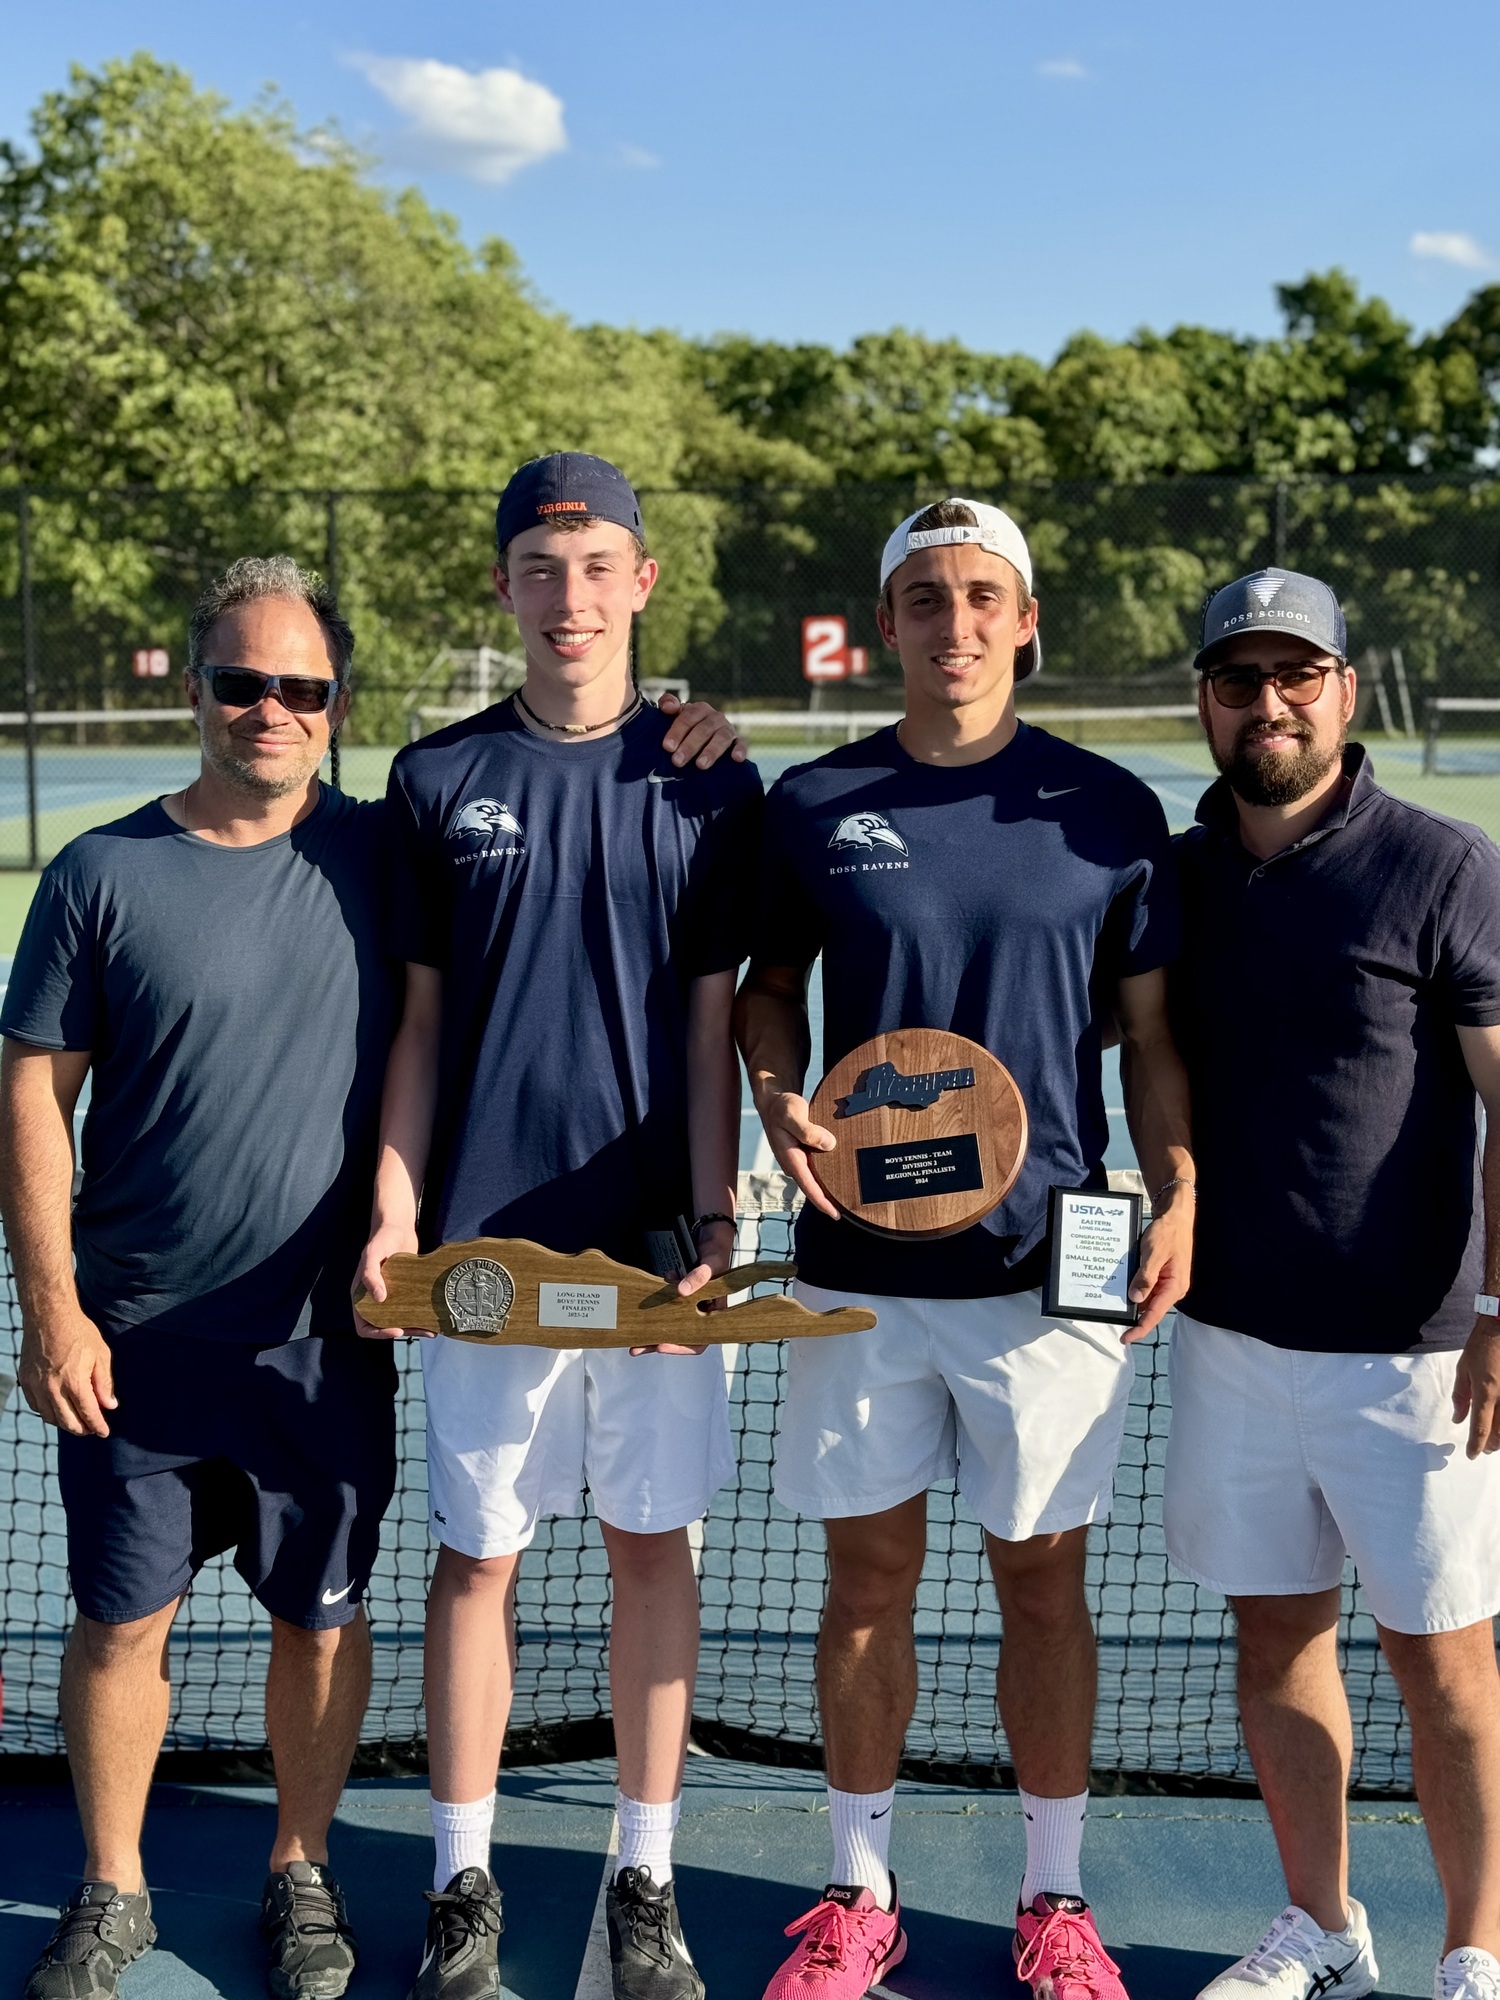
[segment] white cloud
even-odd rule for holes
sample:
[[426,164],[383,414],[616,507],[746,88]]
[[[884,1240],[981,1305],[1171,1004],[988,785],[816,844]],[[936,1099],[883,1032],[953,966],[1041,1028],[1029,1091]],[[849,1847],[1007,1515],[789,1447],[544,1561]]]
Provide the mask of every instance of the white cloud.
[[1473,237],[1461,232],[1439,231],[1435,232],[1416,232],[1410,239],[1409,249],[1416,256],[1438,260],[1474,270],[1495,269],[1496,261]]
[[1090,73],[1080,61],[1073,57],[1061,57],[1042,61],[1037,66],[1037,73],[1046,78],[1073,82],[1087,80]]
[[663,163],[660,157],[646,149],[630,144],[623,144],[619,150],[620,163],[628,168],[638,170],[652,170],[660,167]]
[[567,148],[563,102],[550,90],[513,69],[501,67],[472,71],[433,59],[362,55],[351,58],[354,67],[408,120],[403,145],[429,163],[491,184],[507,181],[519,170]]

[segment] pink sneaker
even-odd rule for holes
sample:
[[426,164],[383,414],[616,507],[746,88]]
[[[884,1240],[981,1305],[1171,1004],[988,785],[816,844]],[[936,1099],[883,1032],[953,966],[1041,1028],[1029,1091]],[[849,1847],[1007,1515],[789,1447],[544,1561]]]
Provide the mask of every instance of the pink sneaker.
[[907,1940],[900,1923],[900,1905],[893,1875],[893,1908],[889,1913],[880,1909],[869,1889],[829,1884],[817,1906],[785,1928],[787,1936],[802,1934],[795,1950],[772,1978],[763,2000],[858,2000],[906,1955]]
[[1087,1904],[1077,1897],[1038,1895],[1028,1910],[1018,1906],[1013,1950],[1018,1979],[1029,1984],[1037,2000],[1129,2000],[1118,1967],[1103,1947]]

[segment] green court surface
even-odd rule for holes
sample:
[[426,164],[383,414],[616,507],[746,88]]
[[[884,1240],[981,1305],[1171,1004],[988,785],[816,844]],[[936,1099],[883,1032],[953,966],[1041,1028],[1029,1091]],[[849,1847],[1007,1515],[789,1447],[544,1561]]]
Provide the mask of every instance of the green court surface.
[[[1265,1814],[1256,1802],[1109,1798],[1094,1802],[1085,1844],[1085,1887],[1133,2000],[1191,2000],[1206,1980],[1250,1946],[1285,1901]],[[685,1931],[713,2000],[757,2000],[789,1945],[782,1928],[812,1905],[831,1856],[824,1796],[806,1774],[693,1757],[674,1862]],[[271,1793],[261,1788],[158,1786],[148,1822],[147,1858],[160,1944],[123,1977],[122,2000],[255,2000],[265,1990],[255,1917],[273,1820]],[[1015,1794],[905,1785],[898,1791],[892,1845],[911,1948],[877,1993],[913,2000],[970,2000],[1019,1993],[1011,1971],[1010,1924],[1025,1848]],[[515,2000],[608,2000],[610,1984],[602,1933],[601,1887],[613,1826],[612,1769],[603,1763],[512,1770],[502,1777],[494,1866],[506,1898],[501,1977]],[[432,1857],[425,1789],[415,1781],[357,1783],[347,1790],[330,1847],[363,1949],[350,2000],[402,2000],[419,1961]],[[1441,1940],[1441,1909],[1424,1833],[1409,1811],[1394,1807],[1357,1808],[1352,1828],[1353,1888],[1369,1908],[1387,2000],[1424,2000]],[[14,1993],[81,1865],[75,1819],[62,1789],[0,1789],[0,1985]]]

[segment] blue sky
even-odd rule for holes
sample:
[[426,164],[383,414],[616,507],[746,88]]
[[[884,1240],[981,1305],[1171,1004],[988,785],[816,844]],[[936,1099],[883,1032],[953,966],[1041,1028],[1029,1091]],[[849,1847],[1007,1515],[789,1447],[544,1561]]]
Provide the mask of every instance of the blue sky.
[[239,103],[274,81],[309,125],[331,117],[378,156],[391,183],[415,181],[475,239],[496,232],[514,244],[538,293],[577,319],[834,342],[893,324],[1045,357],[1082,326],[1113,336],[1188,320],[1245,332],[1275,331],[1274,283],[1338,263],[1422,328],[1442,323],[1477,285],[1500,281],[1500,11],[1491,0],[1429,0],[1420,11],[1383,0],[1263,0],[1255,9],[1163,0],[906,4],[765,0],[741,7],[694,0],[583,0],[526,9],[440,0],[416,8],[379,0],[258,0],[250,7],[206,0],[60,0],[27,8],[6,8],[0,131],[21,139],[31,104],[68,69],[146,47]]

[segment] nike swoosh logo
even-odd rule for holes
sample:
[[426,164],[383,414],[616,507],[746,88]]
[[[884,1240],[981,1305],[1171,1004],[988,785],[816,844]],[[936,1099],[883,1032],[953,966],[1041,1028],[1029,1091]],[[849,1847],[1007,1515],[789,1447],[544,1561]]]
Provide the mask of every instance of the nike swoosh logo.
[[331,1606],[336,1604],[346,1597],[353,1588],[353,1581],[344,1586],[341,1590],[334,1592],[325,1589],[322,1595],[322,1603],[326,1606]]
[[1037,795],[1039,800],[1046,801],[1075,792],[1082,787],[1076,786],[1072,787],[1052,789],[1039,788]]
[[666,774],[651,771],[647,776],[647,783],[659,785],[677,781],[683,774],[675,772]]
[[892,1810],[888,1807],[878,1812],[875,1812],[870,1815],[871,1820],[873,1821],[885,1816]]

